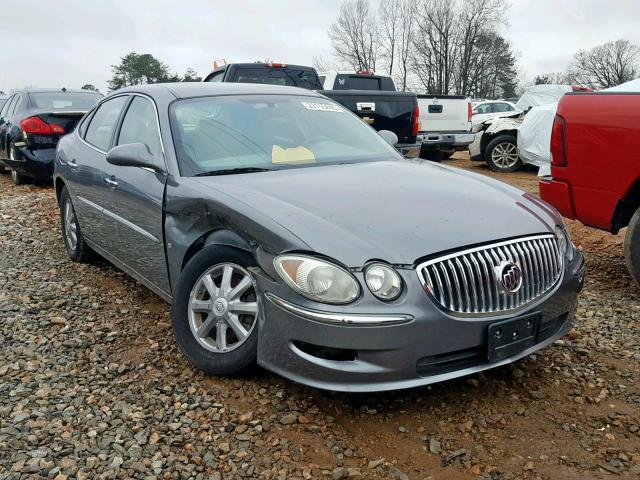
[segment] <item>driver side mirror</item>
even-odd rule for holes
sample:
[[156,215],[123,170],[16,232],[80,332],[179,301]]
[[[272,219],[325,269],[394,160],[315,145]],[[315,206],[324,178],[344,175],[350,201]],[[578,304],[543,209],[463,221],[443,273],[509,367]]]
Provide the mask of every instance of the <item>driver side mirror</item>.
[[149,168],[161,173],[166,173],[164,169],[160,167],[146,145],[142,143],[132,143],[130,144],[119,145],[110,149],[106,156],[107,162],[113,165]]
[[383,138],[386,142],[392,146],[395,146],[398,142],[399,140],[397,136],[394,132],[387,130],[380,130],[379,132],[378,130],[378,135]]

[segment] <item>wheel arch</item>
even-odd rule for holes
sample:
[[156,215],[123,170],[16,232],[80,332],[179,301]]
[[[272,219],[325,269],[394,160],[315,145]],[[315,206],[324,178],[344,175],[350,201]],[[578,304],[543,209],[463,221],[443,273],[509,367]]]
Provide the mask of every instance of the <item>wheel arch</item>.
[[192,242],[186,251],[182,259],[180,271],[183,271],[185,267],[188,263],[197,253],[206,248],[214,246],[222,246],[229,247],[244,251],[253,256],[252,249],[247,241],[234,231],[229,229],[220,229],[205,233]]
[[480,150],[483,159],[485,159],[486,151],[487,147],[491,141],[500,136],[512,136],[517,143],[517,130],[513,129],[508,130],[502,130],[495,132],[491,132],[489,133],[485,131],[481,138]]
[[56,199],[59,205],[62,192],[62,191],[65,186],[65,182],[60,177],[56,177],[55,180],[55,189]]
[[640,207],[640,177],[637,177],[625,194],[624,197],[619,200],[614,211],[612,222],[611,230],[613,234],[617,234],[620,229],[628,226],[630,221],[634,214]]

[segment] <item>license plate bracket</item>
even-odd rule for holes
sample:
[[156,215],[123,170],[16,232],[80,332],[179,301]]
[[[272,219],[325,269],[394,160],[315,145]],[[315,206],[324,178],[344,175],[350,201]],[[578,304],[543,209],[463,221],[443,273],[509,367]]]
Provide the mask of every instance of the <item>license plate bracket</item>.
[[487,354],[489,362],[495,362],[516,354],[536,344],[536,340],[542,317],[542,313],[533,313],[527,315],[494,323],[488,326],[488,350]]

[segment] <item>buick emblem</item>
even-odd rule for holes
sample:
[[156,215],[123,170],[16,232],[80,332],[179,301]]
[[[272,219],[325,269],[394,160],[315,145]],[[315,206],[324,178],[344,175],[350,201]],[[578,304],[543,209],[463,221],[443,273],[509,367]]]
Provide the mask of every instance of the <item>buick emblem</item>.
[[502,261],[499,266],[495,268],[496,279],[499,286],[503,292],[512,294],[518,292],[522,286],[523,282],[523,275],[520,266],[511,261]]

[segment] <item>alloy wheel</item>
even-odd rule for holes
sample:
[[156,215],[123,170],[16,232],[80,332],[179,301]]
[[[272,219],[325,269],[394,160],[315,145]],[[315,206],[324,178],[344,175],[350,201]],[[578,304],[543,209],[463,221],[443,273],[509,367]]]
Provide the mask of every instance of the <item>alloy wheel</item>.
[[70,250],[75,251],[77,247],[77,232],[78,228],[77,221],[70,199],[69,201],[68,198],[64,205],[64,232],[66,240]]
[[258,312],[257,296],[253,280],[249,272],[239,265],[231,263],[220,263],[206,270],[196,282],[190,293],[188,308],[189,325],[191,332],[200,345],[210,351],[217,353],[226,353],[239,347],[247,340],[257,322]]
[[517,148],[514,144],[508,142],[504,142],[499,144],[495,146],[492,152],[491,156],[493,163],[501,168],[510,168],[516,165],[519,159]]

